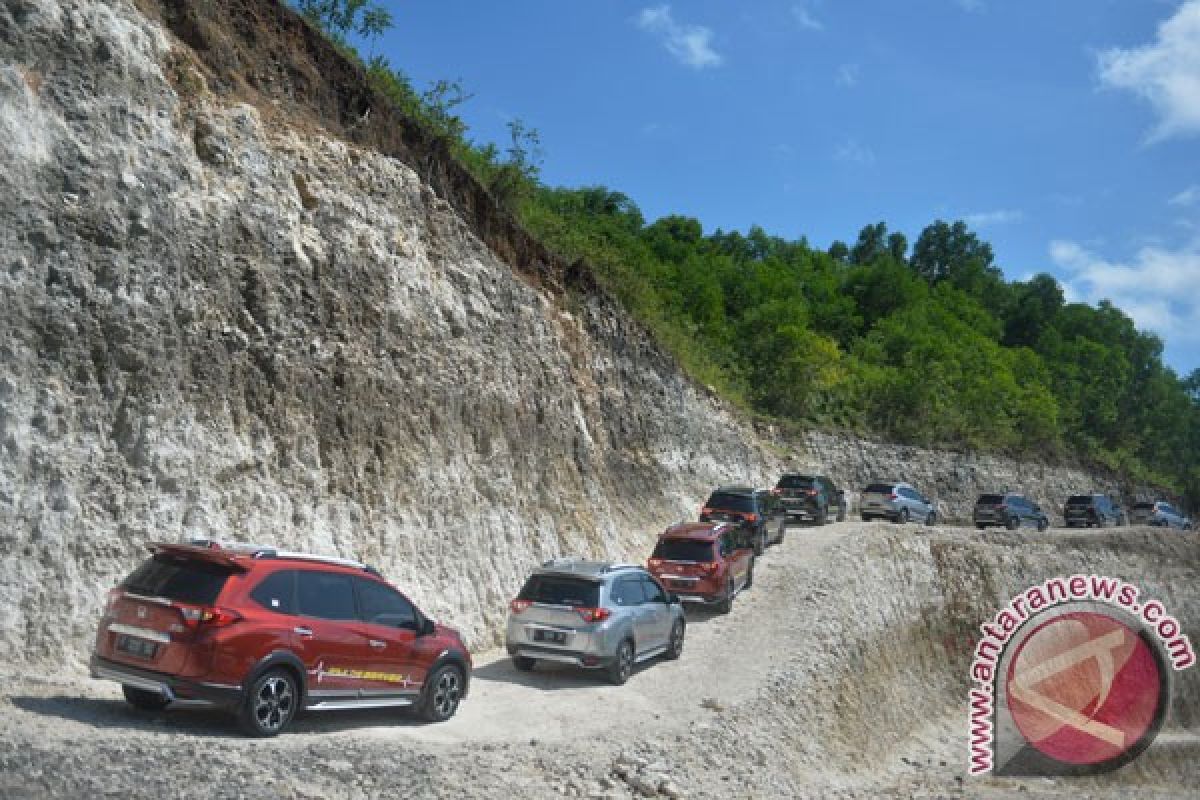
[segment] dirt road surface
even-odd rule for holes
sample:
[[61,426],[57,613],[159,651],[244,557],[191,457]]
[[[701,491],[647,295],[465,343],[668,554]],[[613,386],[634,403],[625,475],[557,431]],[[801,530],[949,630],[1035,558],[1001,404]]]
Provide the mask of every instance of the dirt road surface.
[[471,692],[455,719],[440,725],[423,725],[395,711],[309,713],[275,740],[250,740],[239,734],[230,717],[206,708],[180,708],[153,715],[125,706],[115,685],[90,680],[76,672],[4,668],[0,673],[0,798],[84,797],[334,798],[419,797],[812,797],[1074,795],[1180,797],[1194,792],[1200,778],[1196,728],[1177,727],[1165,732],[1137,770],[1082,782],[965,778],[965,658],[941,634],[955,627],[937,616],[928,553],[980,538],[974,531],[846,522],[817,529],[790,528],[786,541],[758,560],[754,587],[738,597],[731,615],[691,609],[684,655],[678,662],[655,660],[641,666],[625,687],[608,686],[599,675],[548,665],[520,674],[498,650],[477,656]]

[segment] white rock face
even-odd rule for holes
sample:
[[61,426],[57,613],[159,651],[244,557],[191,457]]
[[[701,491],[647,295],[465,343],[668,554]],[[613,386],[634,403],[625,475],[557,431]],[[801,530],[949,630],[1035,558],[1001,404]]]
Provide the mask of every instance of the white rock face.
[[[8,0],[0,15],[0,661],[83,664],[105,592],[143,557],[146,542],[197,536],[231,538],[353,557],[375,564],[432,615],[461,629],[474,647],[490,643],[530,565],[563,553],[640,560],[657,530],[671,520],[692,515],[710,488],[721,481],[770,485],[785,462],[818,460],[840,481],[861,481],[870,471],[869,445],[828,436],[770,446],[695,383],[608,299],[549,295],[495,256],[449,206],[398,161],[280,121],[276,112],[218,101],[193,73],[190,94],[167,79],[184,47],[125,0]],[[943,454],[910,451],[951,492]],[[990,475],[986,466],[961,494],[941,500],[962,504]],[[1018,465],[993,459],[1003,473],[1029,474]]]

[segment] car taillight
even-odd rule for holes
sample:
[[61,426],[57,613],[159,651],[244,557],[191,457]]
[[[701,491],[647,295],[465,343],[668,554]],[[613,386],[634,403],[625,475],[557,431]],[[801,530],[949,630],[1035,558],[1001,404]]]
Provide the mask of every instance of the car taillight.
[[783,491],[779,488],[773,488],[770,493],[773,495],[778,496],[782,495]]
[[120,589],[115,588],[108,591],[106,604],[104,612],[105,616],[110,616],[118,600],[122,597],[123,593]]
[[889,499],[894,501],[894,500],[898,499],[898,497],[897,493],[893,492],[889,495]]
[[648,567],[653,570],[661,567],[663,563],[663,559],[657,558],[652,558],[648,560]]
[[576,610],[584,621],[586,623],[590,623],[603,621],[611,616],[611,611],[606,608],[577,608]]
[[706,515],[710,514],[713,510],[709,507],[705,506],[700,509],[700,515]]
[[748,514],[744,514],[743,517],[745,521],[750,522],[756,522],[758,519],[758,515],[753,513]]
[[510,603],[510,611],[514,614],[519,614],[529,608],[532,601],[520,599],[513,599]]
[[225,627],[243,619],[242,615],[233,610],[219,607],[208,607],[173,604],[174,608],[179,611],[187,627],[195,629],[202,627]]
[[815,488],[811,488],[806,490],[806,494],[810,496],[815,496],[818,494],[818,490]]
[[717,572],[719,568],[720,564],[717,562],[707,562],[699,565],[704,571],[710,574]]

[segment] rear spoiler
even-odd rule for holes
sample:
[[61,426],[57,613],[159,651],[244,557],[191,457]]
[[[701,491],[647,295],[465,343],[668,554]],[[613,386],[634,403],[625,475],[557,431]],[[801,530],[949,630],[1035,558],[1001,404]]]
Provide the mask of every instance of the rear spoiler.
[[244,562],[244,554],[230,552],[212,548],[177,543],[153,542],[147,545],[148,550],[155,554],[162,554],[202,561],[220,565],[242,572],[248,571],[248,567]]

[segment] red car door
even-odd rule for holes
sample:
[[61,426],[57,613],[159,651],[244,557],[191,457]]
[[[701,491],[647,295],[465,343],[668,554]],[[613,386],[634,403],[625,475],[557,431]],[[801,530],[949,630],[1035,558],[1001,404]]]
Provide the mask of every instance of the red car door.
[[355,578],[354,582],[358,595],[362,630],[368,640],[369,653],[364,693],[374,696],[415,696],[423,685],[429,665],[438,654],[425,654],[418,632],[420,617],[411,603],[402,595],[383,582],[366,578]]
[[295,651],[306,667],[308,692],[311,703],[332,702],[357,698],[366,685],[365,674],[368,670],[370,645],[358,619],[351,576],[339,572],[298,570],[296,574],[296,597],[297,613],[293,629]]

